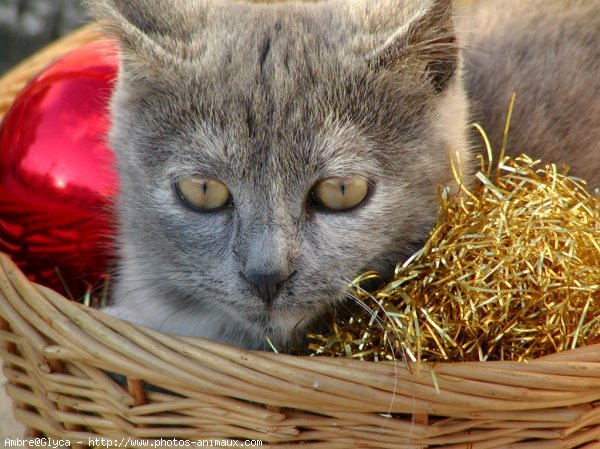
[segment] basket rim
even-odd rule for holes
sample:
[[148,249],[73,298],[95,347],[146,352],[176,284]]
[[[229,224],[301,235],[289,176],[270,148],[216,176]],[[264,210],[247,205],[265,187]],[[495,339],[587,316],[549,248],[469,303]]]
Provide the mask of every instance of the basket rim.
[[[361,409],[380,410],[383,404],[390,404],[391,394],[399,412],[417,408],[421,413],[452,412],[487,409],[516,410],[566,406],[600,399],[600,345],[594,345],[556,354],[527,362],[426,362],[406,364],[290,355],[241,349],[201,338],[174,336],[110,316],[101,311],[71,301],[51,289],[30,282],[6,254],[0,254],[0,313],[11,325],[12,331],[24,338],[43,356],[88,362],[110,371],[139,378],[162,387],[177,389],[173,382],[173,371],[196,389],[206,389],[225,396],[235,390],[245,400],[261,402],[265,398],[278,405],[283,401],[287,406],[303,408],[309,403],[330,407],[355,409],[358,400]],[[285,391],[295,385],[294,392]]]

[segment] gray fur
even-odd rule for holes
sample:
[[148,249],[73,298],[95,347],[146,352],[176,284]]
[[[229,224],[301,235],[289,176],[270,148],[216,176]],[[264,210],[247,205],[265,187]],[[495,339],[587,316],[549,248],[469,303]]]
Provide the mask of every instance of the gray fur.
[[[117,155],[122,190],[118,201],[120,266],[109,313],[170,332],[200,336],[250,348],[265,348],[267,336],[276,344],[286,344],[331,305],[344,299],[346,284],[363,270],[373,269],[386,274],[421,245],[437,217],[438,189],[443,184],[454,185],[449,159],[458,153],[468,182],[470,176],[467,103],[448,0],[332,0],[315,3],[252,4],[240,1],[198,0],[94,0],[91,7],[108,33],[120,39],[122,67],[113,100],[110,142]],[[367,201],[355,210],[333,213],[311,208],[306,199],[317,180],[333,175],[366,177],[372,186]],[[223,181],[233,194],[234,206],[211,214],[187,209],[174,194],[173,181],[191,175],[203,175]],[[242,275],[248,271],[293,273],[274,303],[268,307]]]
[[591,187],[600,187],[600,2],[594,0],[484,0],[474,9],[462,10],[457,14],[462,31],[467,85],[472,101],[473,119],[482,123],[489,135],[494,149],[500,149],[509,100],[513,91],[517,94],[508,140],[508,153],[514,155],[524,152],[550,162],[569,166],[572,173],[588,181]]

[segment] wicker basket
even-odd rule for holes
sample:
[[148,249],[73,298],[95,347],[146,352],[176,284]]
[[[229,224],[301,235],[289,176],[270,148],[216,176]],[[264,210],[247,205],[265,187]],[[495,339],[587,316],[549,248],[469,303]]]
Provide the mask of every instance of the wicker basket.
[[[201,439],[259,440],[274,448],[348,449],[353,448],[470,448],[474,449],[501,448],[600,448],[600,345],[570,351],[526,363],[506,362],[421,364],[412,366],[341,359],[298,357],[272,353],[245,351],[201,339],[177,337],[133,325],[72,302],[49,289],[29,282],[8,257],[0,254],[0,355],[4,362],[8,394],[14,401],[14,414],[28,429],[28,434],[70,440],[75,448],[95,445],[88,438],[115,439],[114,445],[137,447],[133,439]],[[55,57],[99,35],[91,28],[85,28],[34,56],[0,80],[0,117],[23,84]]]

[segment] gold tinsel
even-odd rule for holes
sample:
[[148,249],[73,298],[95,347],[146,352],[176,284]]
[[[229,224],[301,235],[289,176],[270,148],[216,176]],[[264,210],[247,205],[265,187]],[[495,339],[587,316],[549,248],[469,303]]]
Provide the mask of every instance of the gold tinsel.
[[514,160],[506,158],[499,164],[494,177],[490,168],[478,172],[476,185],[471,191],[461,185],[462,194],[451,197],[441,194],[442,216],[424,247],[396,270],[394,278],[379,290],[368,293],[361,286],[379,276],[375,273],[365,273],[351,283],[351,294],[364,305],[350,314],[337,313],[333,319],[330,335],[309,334],[309,347],[313,354],[379,360],[404,358],[419,361],[526,360],[600,341],[600,198],[589,194],[583,182],[559,173],[554,165],[543,166],[524,155]]

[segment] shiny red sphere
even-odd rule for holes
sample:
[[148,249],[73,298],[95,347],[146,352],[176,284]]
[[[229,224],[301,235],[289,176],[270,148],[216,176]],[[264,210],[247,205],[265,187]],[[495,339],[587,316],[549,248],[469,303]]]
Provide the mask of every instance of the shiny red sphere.
[[0,251],[7,253],[32,280],[78,297],[97,282],[107,271],[112,251],[113,220],[112,205],[118,187],[113,155],[106,142],[106,134],[109,126],[108,103],[118,67],[115,44],[109,41],[98,41],[81,47],[56,61],[35,78],[17,97],[0,126]]

